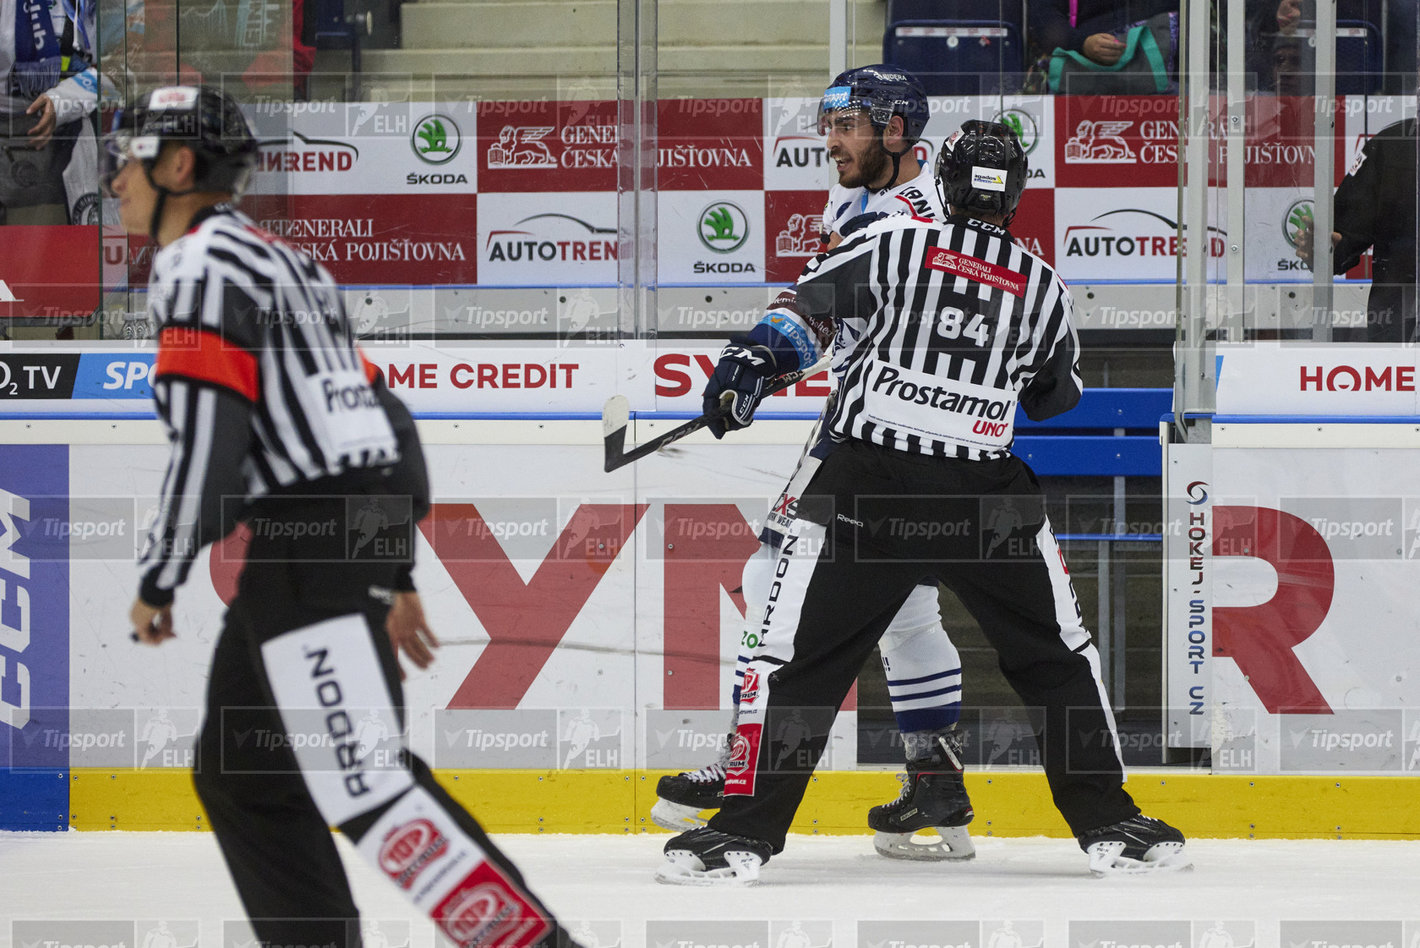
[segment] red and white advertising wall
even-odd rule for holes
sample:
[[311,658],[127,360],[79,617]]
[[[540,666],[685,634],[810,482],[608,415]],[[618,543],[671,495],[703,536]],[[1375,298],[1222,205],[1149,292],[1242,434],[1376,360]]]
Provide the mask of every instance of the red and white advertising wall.
[[[300,103],[252,112],[264,150],[245,209],[322,260],[341,283],[351,286],[593,287],[617,282],[618,123],[614,100],[462,103]],[[1012,230],[1023,243],[1057,265],[1068,281],[1172,282],[1177,269],[1177,101],[1170,97],[943,97],[930,100],[931,118],[915,156],[931,163],[942,140],[969,118],[1004,120],[1018,130],[1031,162],[1028,188]],[[715,286],[790,282],[813,252],[833,169],[815,125],[817,100],[810,98],[665,100],[657,107],[655,251],[659,283]],[[1306,281],[1288,239],[1311,199],[1313,127],[1306,100],[1259,96],[1250,101],[1245,142],[1248,280]],[[1341,99],[1334,158],[1338,182],[1367,137],[1401,116],[1404,99]],[[1226,148],[1220,142],[1209,156],[1215,206],[1224,192]],[[1218,226],[1210,232],[1210,253],[1220,259],[1228,234]]]
[[[602,472],[600,425],[592,421],[528,424],[500,421],[425,424],[423,432],[437,503],[417,529],[393,522],[377,540],[394,545],[412,538],[417,558],[416,579],[432,626],[443,642],[436,665],[406,682],[410,744],[439,768],[665,768],[699,766],[724,735],[735,651],[743,625],[742,570],[757,546],[769,500],[783,484],[768,472],[791,469],[809,423],[763,421],[756,436],[727,443],[696,442],[609,475]],[[242,531],[201,553],[175,604],[176,638],[157,653],[131,645],[121,629],[139,577],[133,562],[135,527],[151,512],[168,454],[156,422],[120,421],[96,442],[67,444],[67,497],[77,523],[101,513],[127,526],[71,536],[68,547],[69,703],[79,727],[93,724],[86,709],[100,709],[126,737],[71,748],[69,766],[182,766],[201,716],[206,671],[225,603],[233,596],[246,542]],[[827,766],[856,767],[851,698]]]
[[1210,445],[1169,445],[1166,454],[1166,716],[1172,745],[1210,747],[1216,772],[1406,774],[1420,771],[1420,641],[1415,634],[1414,591],[1420,583],[1420,497],[1412,475],[1420,461],[1420,365],[1411,346],[1270,345],[1219,345],[1217,403]]
[[[279,103],[254,106],[250,113],[264,149],[245,208],[255,219],[308,250],[349,287],[581,287],[616,284],[618,127],[615,101],[478,102],[474,103]],[[1030,158],[1030,182],[1012,232],[1071,281],[1172,282],[1176,271],[1177,104],[1170,96],[1147,97],[943,97],[930,100],[931,116],[916,157],[931,163],[942,140],[969,118],[1004,120],[1018,130]],[[659,283],[714,287],[788,283],[811,255],[833,169],[815,125],[817,100],[810,98],[665,100],[657,108],[655,251]],[[1248,280],[1308,282],[1290,241],[1312,201],[1313,127],[1308,100],[1258,96],[1250,101],[1245,142]],[[99,270],[93,225],[58,229],[41,240],[8,240],[0,273],[0,318],[86,311]],[[1333,162],[1339,182],[1365,140],[1414,106],[1399,97],[1341,98]],[[103,282],[112,287],[146,282],[149,248],[108,228],[102,237]],[[1226,149],[1220,143],[1209,156],[1215,207],[1221,202]],[[1210,231],[1210,251],[1218,260],[1230,236],[1219,226]],[[1348,276],[1366,277],[1366,263]]]

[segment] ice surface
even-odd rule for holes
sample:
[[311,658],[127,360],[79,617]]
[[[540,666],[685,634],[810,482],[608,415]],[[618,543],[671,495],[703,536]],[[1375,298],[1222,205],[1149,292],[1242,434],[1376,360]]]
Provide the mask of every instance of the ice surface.
[[[983,948],[1029,948],[1033,945],[1106,948],[1142,944],[1221,948],[1223,930],[1236,948],[1250,944],[1288,948],[1392,942],[1392,948],[1420,947],[1420,841],[1192,840],[1193,871],[1145,877],[1097,879],[1086,872],[1086,859],[1072,840],[976,838],[978,859],[957,865],[890,861],[874,854],[868,833],[860,837],[790,837],[788,849],[765,867],[761,885],[741,888],[682,888],[657,884],[651,877],[667,835],[498,836],[547,904],[600,948],[692,948],[758,942],[760,948],[904,948],[965,943]],[[11,945],[12,921],[106,919],[133,920],[137,948],[162,919],[183,948],[200,929],[202,945],[228,945],[222,922],[242,916],[211,833],[0,833],[0,946]],[[433,928],[342,841],[342,849],[364,917],[378,925],[392,948],[434,945]],[[41,931],[21,924],[16,933]]]

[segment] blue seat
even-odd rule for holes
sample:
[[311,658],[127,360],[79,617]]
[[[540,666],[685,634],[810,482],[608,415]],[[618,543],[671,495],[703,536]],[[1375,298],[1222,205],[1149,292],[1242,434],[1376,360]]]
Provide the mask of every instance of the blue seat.
[[1017,436],[1013,450],[1041,476],[1161,476],[1162,458],[1158,432],[1159,419],[1171,411],[1172,391],[1168,389],[1086,388],[1078,405],[1069,412],[1041,422],[1030,421],[1019,410],[1016,417]]
[[[1379,91],[1384,77],[1385,41],[1381,31],[1372,21],[1364,20],[1338,19],[1336,33],[1335,95],[1358,95],[1373,94]],[[1297,35],[1311,42],[1315,36],[1315,22],[1304,20],[1297,30]],[[1310,55],[1306,61],[1315,63]]]
[[1337,22],[1336,69],[1336,94],[1372,94],[1379,91],[1384,75],[1384,56],[1385,44],[1380,29],[1371,22],[1353,20],[1343,21]]
[[923,83],[928,95],[968,95],[1018,91],[1025,71],[1024,10],[1019,0],[952,0],[889,0],[883,46],[883,59],[916,75]]

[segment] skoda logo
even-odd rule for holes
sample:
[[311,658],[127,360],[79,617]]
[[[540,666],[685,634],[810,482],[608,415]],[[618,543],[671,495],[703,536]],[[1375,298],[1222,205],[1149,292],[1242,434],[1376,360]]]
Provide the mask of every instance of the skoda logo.
[[1313,211],[1314,203],[1311,198],[1304,198],[1293,202],[1287,210],[1283,222],[1283,232],[1288,245],[1294,248],[1297,246],[1297,236],[1300,230],[1311,228],[1313,220]]
[[1038,128],[1035,120],[1029,112],[1015,108],[1005,110],[997,114],[993,120],[1005,125],[1012,130],[1020,141],[1024,150],[1028,155],[1033,152],[1038,143],[1039,137]]
[[744,211],[735,204],[727,202],[717,202],[705,208],[699,215],[698,232],[702,244],[715,253],[729,253],[739,249],[747,241],[749,229],[748,219]]
[[461,145],[461,135],[457,124],[445,115],[432,114],[421,119],[415,124],[411,137],[411,145],[416,155],[423,161],[437,165],[448,163],[458,152]]

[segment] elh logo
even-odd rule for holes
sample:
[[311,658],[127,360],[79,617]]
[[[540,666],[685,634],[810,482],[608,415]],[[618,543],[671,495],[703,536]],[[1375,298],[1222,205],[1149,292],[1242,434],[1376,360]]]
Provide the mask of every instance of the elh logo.
[[422,160],[431,164],[442,165],[453,159],[461,148],[461,134],[457,125],[451,118],[438,114],[431,114],[421,119],[415,124],[411,137],[411,145],[416,155]]
[[731,202],[717,202],[706,207],[700,214],[699,237],[705,247],[716,253],[731,253],[743,246],[749,235],[749,224],[747,216],[741,208]]

